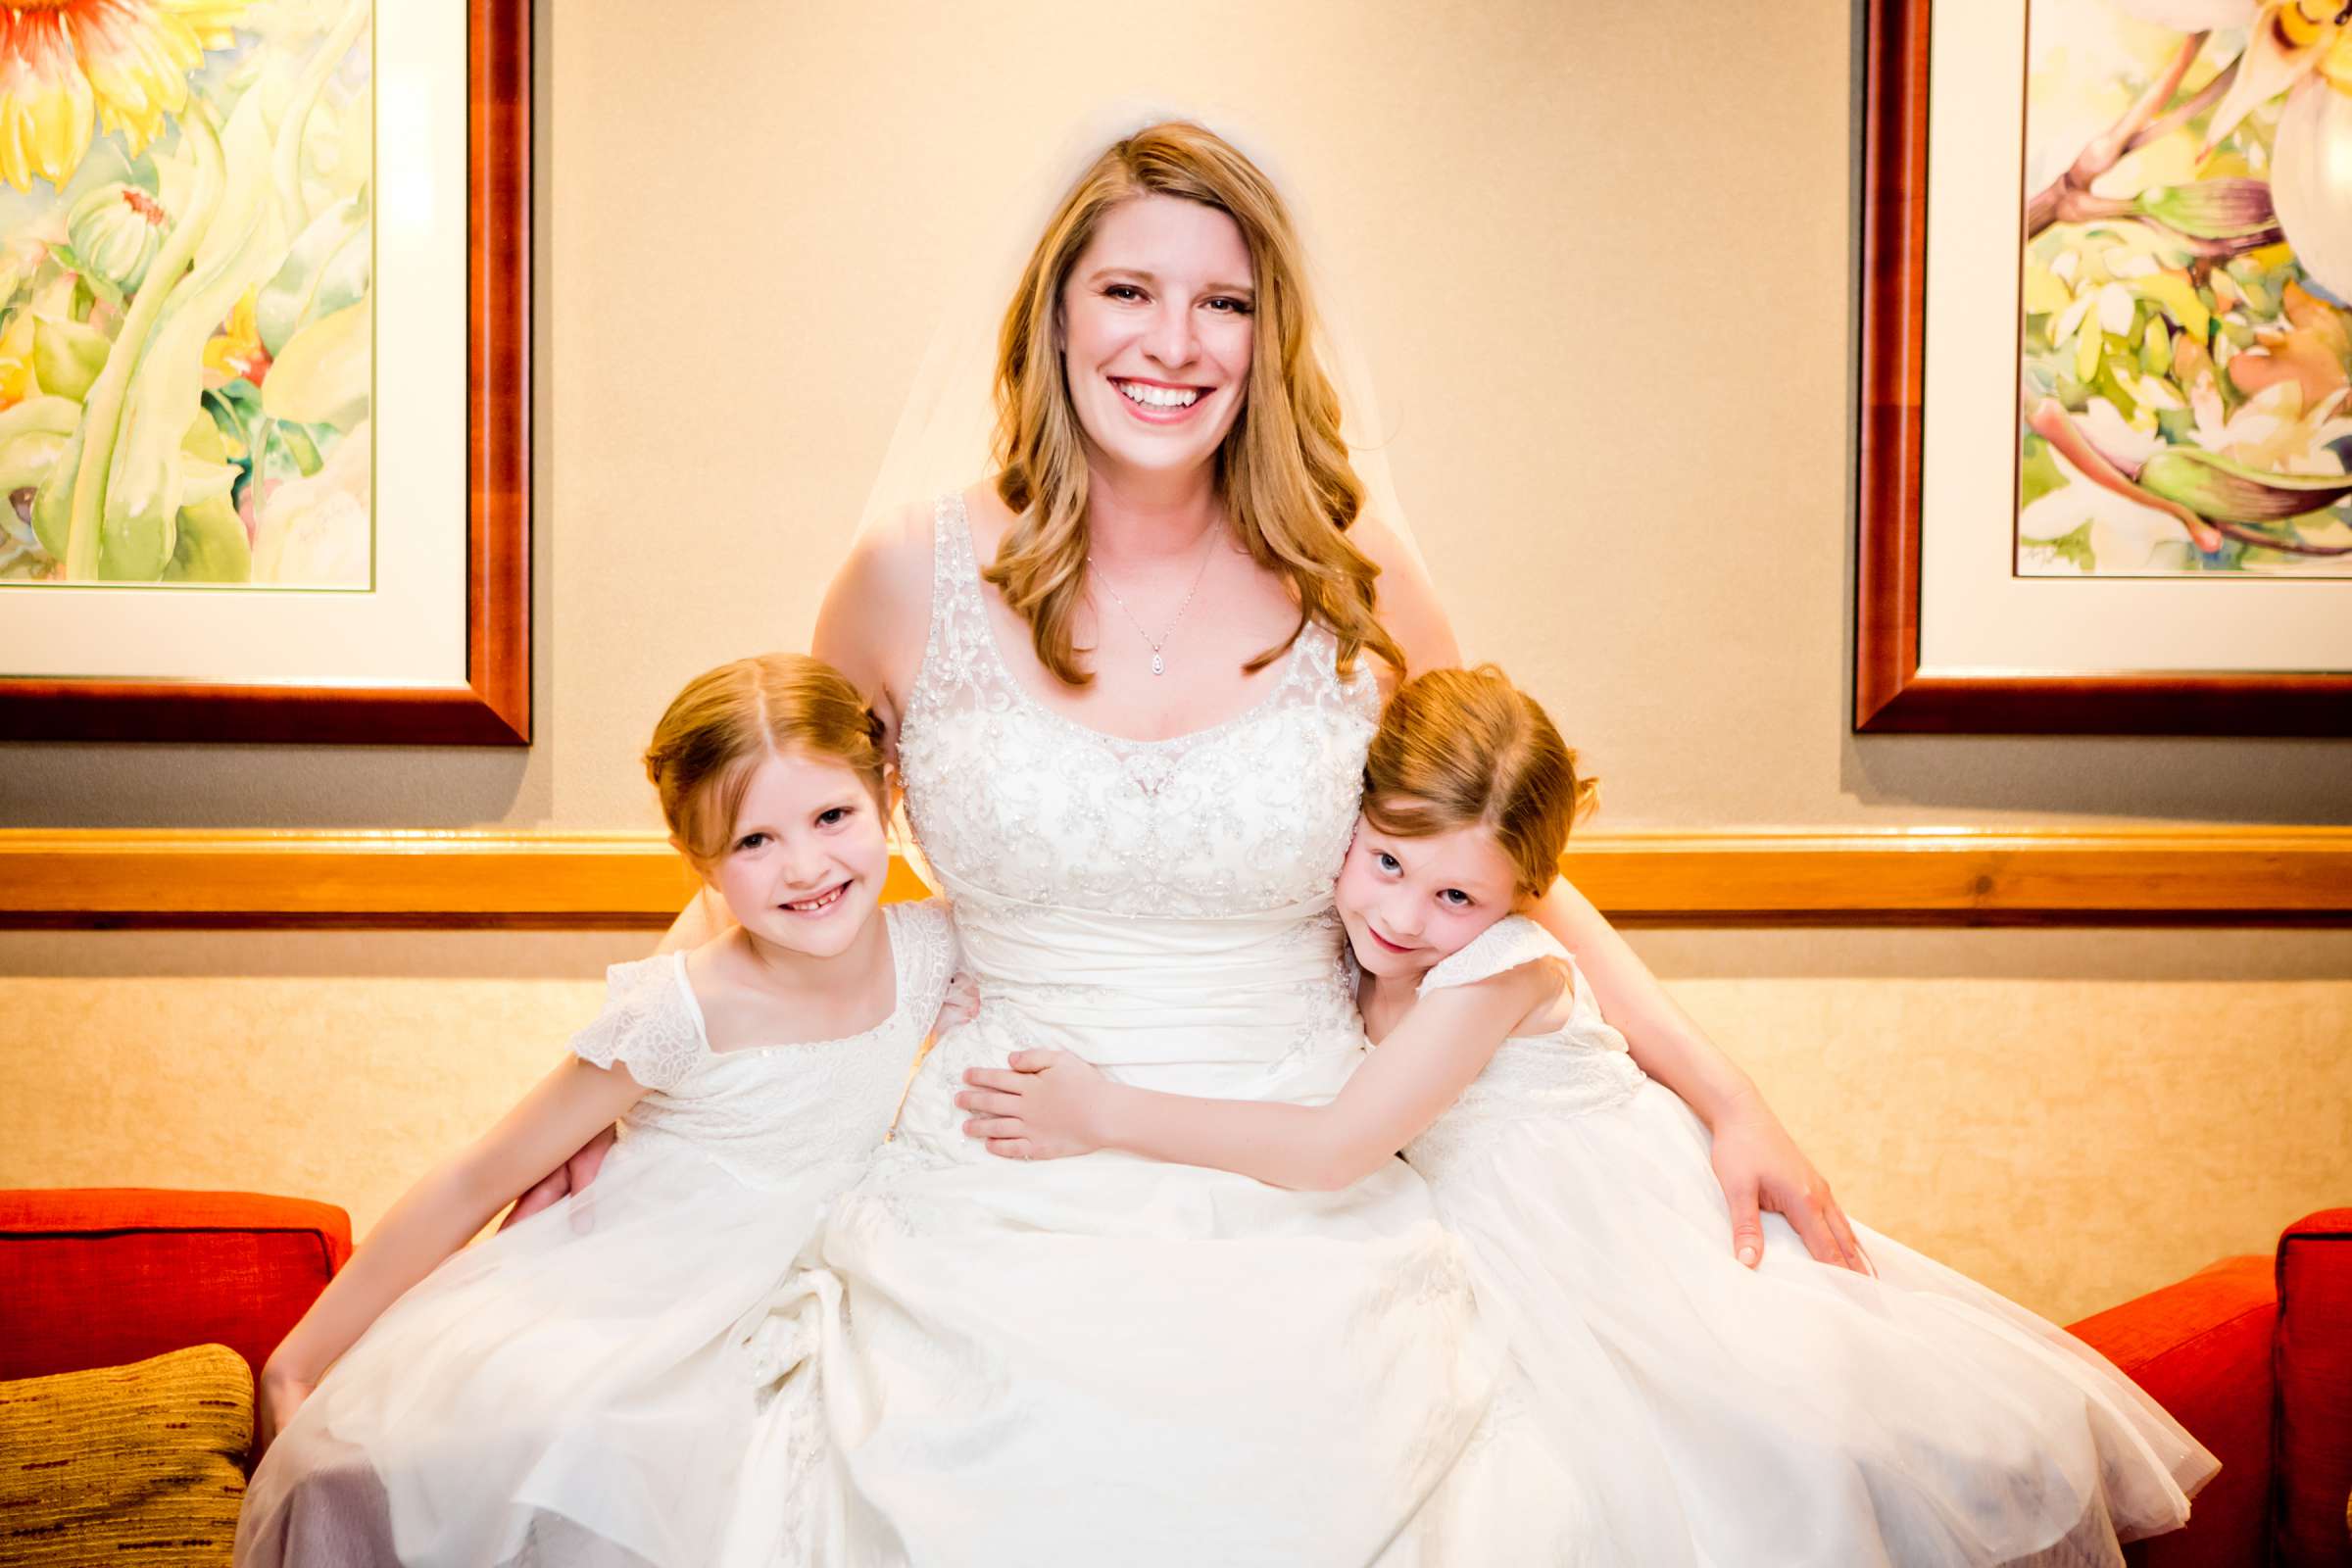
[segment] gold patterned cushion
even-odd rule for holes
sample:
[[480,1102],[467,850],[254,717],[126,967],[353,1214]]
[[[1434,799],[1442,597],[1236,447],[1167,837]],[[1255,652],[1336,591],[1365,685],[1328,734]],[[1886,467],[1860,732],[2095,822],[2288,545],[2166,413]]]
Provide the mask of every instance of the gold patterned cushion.
[[239,1462],[252,1441],[252,1377],[242,1357],[223,1347],[208,1344],[127,1365],[0,1383],[0,1562],[23,1568],[110,1561],[159,1568],[228,1563],[245,1484]]

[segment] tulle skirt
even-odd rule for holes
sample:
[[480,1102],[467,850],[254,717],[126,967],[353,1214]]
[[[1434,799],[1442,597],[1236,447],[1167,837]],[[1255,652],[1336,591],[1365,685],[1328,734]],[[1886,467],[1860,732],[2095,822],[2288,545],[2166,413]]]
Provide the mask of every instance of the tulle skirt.
[[2120,1563],[2116,1542],[2176,1528],[2218,1462],[2150,1398],[2090,1348],[1983,1287],[1881,1235],[1856,1227],[1879,1278],[1815,1263],[1785,1221],[1768,1214],[1765,1258],[1752,1273],[1731,1255],[1727,1202],[1711,1172],[1707,1130],[1672,1092],[1646,1081],[1616,1103],[1569,1117],[1495,1117],[1429,1165],[1441,1214],[1471,1249],[1482,1303],[1510,1316],[1519,1390],[1589,1506],[1588,1535],[1629,1563],[1684,1561],[1737,1568]]
[[683,1142],[647,1134],[623,1140],[586,1192],[458,1253],[388,1309],[322,1380],[258,1467],[239,1528],[237,1562],[324,1568],[396,1561],[406,1565],[577,1564],[595,1568],[693,1568],[772,1561],[784,1532],[821,1527],[829,1485],[820,1408],[794,1319],[777,1306],[797,1293],[788,1271],[823,1204],[853,1174],[820,1170],[790,1192],[752,1188]]

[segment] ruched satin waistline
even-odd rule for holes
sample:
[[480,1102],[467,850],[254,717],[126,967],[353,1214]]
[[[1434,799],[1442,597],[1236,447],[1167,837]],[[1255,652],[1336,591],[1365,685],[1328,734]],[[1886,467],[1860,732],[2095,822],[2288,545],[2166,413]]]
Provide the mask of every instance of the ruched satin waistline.
[[983,1020],[998,1019],[1031,1043],[1070,1049],[1106,1067],[1216,1062],[1270,1063],[1303,1050],[1350,1048],[1356,1038],[1353,1012],[1338,961],[1339,930],[1326,918],[1329,895],[1275,909],[1221,916],[1133,916],[1027,904],[961,887],[943,876],[953,901],[963,967],[979,984]]

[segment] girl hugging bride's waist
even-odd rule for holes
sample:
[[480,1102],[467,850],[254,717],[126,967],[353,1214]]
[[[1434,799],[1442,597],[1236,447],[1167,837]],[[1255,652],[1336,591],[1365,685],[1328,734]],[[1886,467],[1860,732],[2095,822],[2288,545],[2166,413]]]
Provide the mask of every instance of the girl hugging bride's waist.
[[941,1033],[916,1070],[892,1141],[905,1152],[919,1150],[962,1162],[981,1151],[962,1131],[966,1114],[953,1103],[968,1067],[1003,1068],[1015,1052],[1049,1047],[1082,1056],[1115,1081],[1166,1092],[1266,1102],[1318,1104],[1336,1095],[1362,1057],[1363,1035],[1343,975],[1335,964],[1326,977],[1289,988],[1232,994],[1174,986],[1147,998],[1127,988],[1065,982],[1002,989],[979,977],[977,1009],[969,1022]]

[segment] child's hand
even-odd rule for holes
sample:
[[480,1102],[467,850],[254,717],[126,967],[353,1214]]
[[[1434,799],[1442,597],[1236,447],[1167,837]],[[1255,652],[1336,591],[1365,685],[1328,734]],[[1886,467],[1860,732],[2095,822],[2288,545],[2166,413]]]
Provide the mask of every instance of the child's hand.
[[315,1390],[315,1382],[296,1378],[272,1361],[266,1363],[256,1389],[256,1431],[253,1455],[256,1462],[285,1428],[301,1405]]
[[967,972],[958,971],[951,981],[931,1031],[935,1038],[953,1029],[970,1023],[976,1015],[979,1003],[976,978]]
[[956,1097],[957,1106],[978,1113],[963,1126],[967,1135],[985,1140],[992,1154],[1020,1159],[1055,1158],[1095,1152],[1106,1144],[1100,1125],[1112,1085],[1093,1064],[1074,1054],[1056,1050],[1026,1050],[1012,1054],[1006,1069],[968,1069],[963,1076],[968,1087]]

